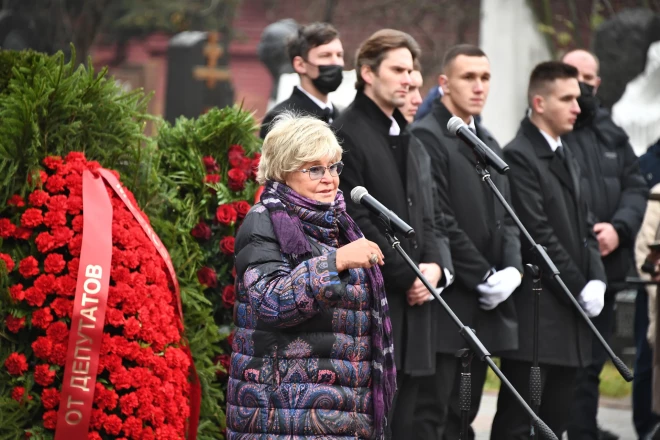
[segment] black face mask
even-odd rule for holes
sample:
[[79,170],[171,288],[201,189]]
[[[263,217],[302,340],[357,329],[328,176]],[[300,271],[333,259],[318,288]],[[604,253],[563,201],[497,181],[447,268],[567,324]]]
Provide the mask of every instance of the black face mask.
[[577,129],[589,125],[593,120],[599,106],[599,102],[594,93],[594,86],[587,84],[583,82],[579,82],[581,94],[577,99],[581,112],[578,116],[573,129]]
[[[312,83],[320,93],[326,95],[337,90],[343,79],[343,66],[337,65],[318,65],[319,75],[317,78],[312,79]],[[307,63],[309,64],[314,66],[312,63]]]

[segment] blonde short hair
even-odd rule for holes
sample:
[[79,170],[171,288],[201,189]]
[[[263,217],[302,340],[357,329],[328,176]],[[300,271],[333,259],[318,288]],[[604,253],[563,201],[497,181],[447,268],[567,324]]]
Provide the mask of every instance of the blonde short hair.
[[334,134],[326,122],[313,117],[298,115],[291,112],[283,112],[274,119],[269,132],[264,140],[257,175],[257,181],[263,185],[268,180],[284,182],[287,174],[300,169],[304,164],[329,158],[334,161],[340,161],[342,154],[342,150]]

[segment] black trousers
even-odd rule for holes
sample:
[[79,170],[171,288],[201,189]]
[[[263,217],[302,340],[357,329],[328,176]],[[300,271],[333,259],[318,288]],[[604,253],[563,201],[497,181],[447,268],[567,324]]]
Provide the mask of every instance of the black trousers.
[[[599,376],[608,357],[605,350],[594,336],[592,351],[592,363],[586,367],[578,370],[576,378],[574,397],[571,413],[571,418],[568,430],[568,436],[570,440],[599,440],[597,418],[599,395]],[[607,293],[603,310],[599,315],[591,320],[605,340],[609,342],[612,335],[614,323],[615,294]]]
[[[539,410],[539,416],[560,439],[569,422],[573,389],[577,368],[540,364],[541,376],[541,406]],[[491,431],[491,440],[519,440],[528,439],[530,435],[530,417],[507,388],[501,387],[499,393],[496,412]],[[501,359],[501,370],[526,402],[530,403],[529,381],[531,362],[516,361],[508,359]]]
[[[439,440],[443,438],[449,440],[459,439],[461,426],[461,414],[459,406],[459,384],[462,369],[460,360],[452,355],[438,354],[436,360],[436,374],[431,376],[418,377],[404,376],[400,387],[395,407],[395,418],[393,422],[393,439]],[[480,403],[487,370],[486,364],[474,358],[471,364],[471,410],[469,414],[470,424],[476,417]],[[470,427],[469,439],[474,439],[474,433]]]

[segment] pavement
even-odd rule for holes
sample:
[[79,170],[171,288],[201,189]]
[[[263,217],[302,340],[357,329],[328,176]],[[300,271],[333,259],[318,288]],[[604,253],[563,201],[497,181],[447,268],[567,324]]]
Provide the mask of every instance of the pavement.
[[[631,401],[629,397],[621,399],[601,399],[599,408],[598,419],[599,424],[602,428],[612,432],[620,436],[620,440],[634,440],[637,438],[632,421]],[[497,398],[497,394],[492,392],[485,392],[482,398],[479,414],[473,424],[476,435],[476,440],[489,440],[490,436],[490,429],[496,410]]]

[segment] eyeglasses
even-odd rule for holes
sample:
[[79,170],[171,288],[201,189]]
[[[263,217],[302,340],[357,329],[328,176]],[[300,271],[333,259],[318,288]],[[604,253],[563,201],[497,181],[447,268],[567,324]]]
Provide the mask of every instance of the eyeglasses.
[[309,173],[310,180],[318,180],[322,178],[325,174],[326,168],[332,177],[337,176],[342,172],[344,166],[343,162],[339,161],[326,167],[324,166],[313,166],[307,169],[300,169],[299,171],[303,173]]

